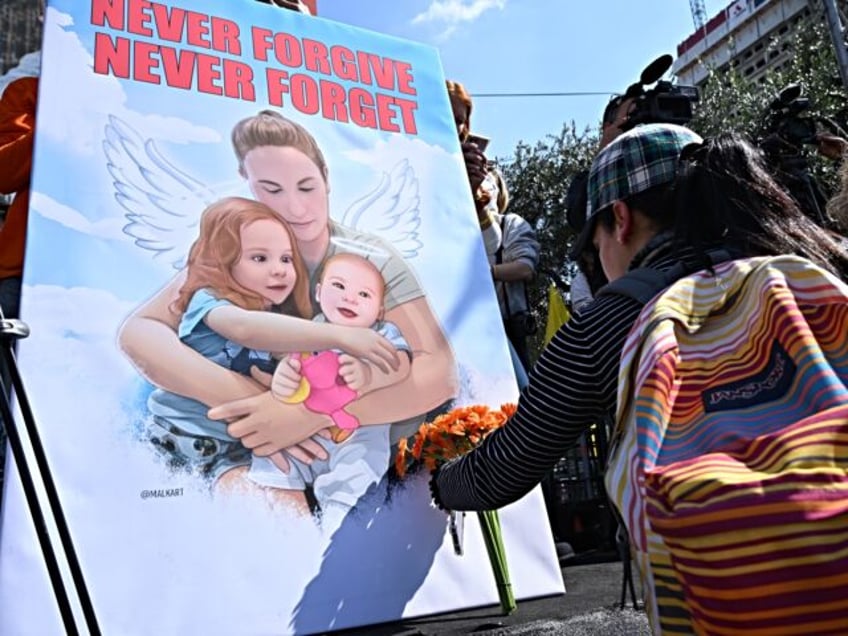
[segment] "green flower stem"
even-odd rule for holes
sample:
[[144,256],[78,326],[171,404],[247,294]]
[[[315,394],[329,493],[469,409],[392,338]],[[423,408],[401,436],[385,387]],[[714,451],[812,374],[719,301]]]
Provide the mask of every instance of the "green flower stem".
[[482,511],[477,512],[483,535],[484,541],[493,571],[498,591],[502,613],[509,616],[516,608],[516,602],[514,596],[505,553],[499,517],[496,510]]

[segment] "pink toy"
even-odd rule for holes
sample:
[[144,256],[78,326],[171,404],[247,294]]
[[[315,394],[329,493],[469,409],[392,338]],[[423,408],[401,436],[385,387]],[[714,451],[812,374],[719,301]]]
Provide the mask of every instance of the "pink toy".
[[328,350],[312,354],[302,354],[301,375],[308,382],[309,390],[308,394],[304,401],[305,406],[312,411],[329,415],[337,427],[343,431],[352,431],[359,427],[359,422],[357,418],[344,410],[345,406],[357,398],[357,392],[349,388],[339,374],[339,353]]

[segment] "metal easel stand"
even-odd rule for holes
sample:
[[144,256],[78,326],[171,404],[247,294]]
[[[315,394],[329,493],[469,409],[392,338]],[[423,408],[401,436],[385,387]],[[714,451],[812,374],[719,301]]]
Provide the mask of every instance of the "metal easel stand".
[[[10,379],[18,402],[37,468],[43,482],[51,515],[55,524],[89,633],[93,636],[101,634],[63,511],[17,365],[13,348],[15,341],[29,336],[29,327],[18,319],[1,319],[0,324],[0,352],[2,356],[3,383]],[[9,387],[3,385],[0,397],[0,416],[5,427],[14,459],[22,485],[66,633],[72,636],[79,634],[71,604],[61,573],[58,558],[49,534],[44,511],[37,495],[33,475],[11,407]]]

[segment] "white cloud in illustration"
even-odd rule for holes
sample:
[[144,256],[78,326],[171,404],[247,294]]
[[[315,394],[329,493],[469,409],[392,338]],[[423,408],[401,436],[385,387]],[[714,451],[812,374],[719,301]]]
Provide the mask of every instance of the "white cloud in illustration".
[[[134,308],[134,304],[120,299],[107,291],[80,286],[68,288],[51,285],[25,285],[23,292],[23,315],[33,334],[22,343],[21,360],[25,369],[37,371],[26,375],[34,403],[36,395],[41,409],[56,413],[57,421],[62,421],[78,408],[80,419],[92,405],[99,404],[103,411],[114,415],[121,411],[120,399],[128,383],[136,374],[118,351],[115,341],[118,326]],[[85,418],[86,425],[93,428],[97,425],[110,426],[108,417],[103,421],[89,411]]]
[[[209,128],[198,126],[183,118],[154,115],[143,116],[127,108],[128,99],[120,80],[115,77],[91,73],[94,62],[92,54],[83,45],[78,34],[74,30],[73,17],[48,7],[45,23],[45,58],[61,61],[42,68],[43,86],[49,86],[50,94],[40,102],[38,132],[77,154],[87,156],[100,151],[100,143],[107,114],[115,114],[143,129],[155,129],[165,138],[176,143],[191,142],[220,142],[220,133]],[[83,94],[85,99],[74,97]]]
[[426,167],[443,165],[445,161],[460,160],[459,155],[452,156],[441,146],[427,143],[417,138],[412,138],[404,136],[393,136],[385,140],[381,139],[370,148],[356,148],[347,150],[342,153],[345,158],[369,166],[378,171],[390,171],[400,160],[407,159],[422,172]]
[[71,207],[58,202],[48,195],[38,192],[32,192],[31,209],[36,213],[45,218],[60,224],[77,232],[99,238],[113,240],[123,240],[127,238],[122,229],[126,221],[123,217],[106,218],[98,221],[92,221],[77,210]]

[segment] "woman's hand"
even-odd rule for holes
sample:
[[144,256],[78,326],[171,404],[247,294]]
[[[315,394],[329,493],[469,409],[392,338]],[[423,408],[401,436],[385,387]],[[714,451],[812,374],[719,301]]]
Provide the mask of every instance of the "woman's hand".
[[291,467],[289,457],[296,459],[308,465],[317,460],[322,460],[327,458],[327,454],[325,448],[316,440],[320,437],[327,439],[331,439],[331,433],[325,429],[315,435],[299,444],[289,447],[279,452],[273,454],[269,458],[283,473],[289,474]]
[[327,459],[327,452],[318,445],[312,443],[311,437],[323,429],[334,425],[328,416],[311,412],[302,404],[286,404],[276,399],[269,390],[261,394],[227,403],[209,410],[208,417],[214,420],[223,420],[229,422],[228,433],[234,437],[239,438],[243,445],[258,456],[271,456],[283,449],[292,455],[291,447],[299,445],[305,454],[314,458]]
[[461,145],[462,150],[472,194],[476,195],[480,187],[488,172],[488,163],[484,154],[480,151],[476,145],[470,142],[463,142]]
[[384,372],[397,370],[400,364],[397,350],[387,339],[372,329],[363,327],[341,327],[341,336],[337,347],[353,357],[368,361]]
[[[317,459],[327,459],[328,455],[324,447],[317,441],[319,437],[330,439],[331,435],[327,428],[322,428],[313,435],[274,452],[268,453],[269,459],[282,471],[288,475],[291,467],[288,457],[296,459],[306,464],[310,464]],[[252,366],[251,374],[256,382],[264,388],[270,387],[272,382],[272,375]],[[286,413],[283,409],[284,405],[274,398],[274,402],[281,408],[276,414],[284,417]],[[246,423],[243,427],[250,431],[259,430],[251,428],[250,423]],[[224,410],[224,417],[210,419],[221,419],[232,420]],[[257,407],[249,413],[255,415],[260,415]],[[272,394],[266,391],[253,399]],[[244,405],[244,412],[248,412],[251,406]],[[254,407],[261,404],[262,400],[256,400]],[[279,421],[276,425],[285,426],[285,422]],[[222,407],[230,407],[233,403],[222,405]],[[261,456],[266,454],[254,452],[254,454]],[[231,432],[234,437],[240,436]],[[248,398],[237,402],[245,402]],[[251,447],[243,443],[247,447]]]

